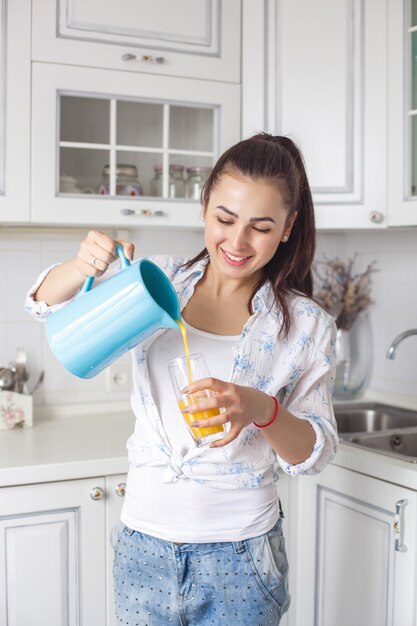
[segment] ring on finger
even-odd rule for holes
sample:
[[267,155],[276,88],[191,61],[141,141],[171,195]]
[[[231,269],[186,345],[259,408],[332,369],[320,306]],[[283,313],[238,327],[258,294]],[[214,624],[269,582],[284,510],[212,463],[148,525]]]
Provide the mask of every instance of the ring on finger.
[[94,257],[89,261],[89,265],[93,267],[95,267],[95,264],[98,259]]

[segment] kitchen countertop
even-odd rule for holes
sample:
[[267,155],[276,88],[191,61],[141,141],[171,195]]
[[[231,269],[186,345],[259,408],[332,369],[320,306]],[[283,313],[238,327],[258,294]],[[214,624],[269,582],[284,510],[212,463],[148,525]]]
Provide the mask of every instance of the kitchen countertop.
[[0,487],[108,475],[127,472],[128,467],[126,443],[134,428],[134,415],[128,403],[115,403],[104,405],[78,405],[35,410],[34,426],[30,428],[0,431]]
[[[128,468],[126,443],[134,428],[135,418],[128,402],[124,403],[91,404],[42,408],[35,409],[34,427],[0,432],[0,487],[126,473]],[[417,463],[413,463],[345,443],[341,440],[339,449],[333,464],[413,489],[417,491]],[[380,402],[417,410],[417,399],[369,390],[358,402],[369,401]]]

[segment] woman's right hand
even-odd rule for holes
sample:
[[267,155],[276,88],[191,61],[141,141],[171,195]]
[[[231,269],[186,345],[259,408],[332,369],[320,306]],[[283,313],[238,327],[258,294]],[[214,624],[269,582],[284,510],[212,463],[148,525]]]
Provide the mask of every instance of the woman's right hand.
[[110,264],[117,258],[116,243],[120,243],[123,247],[126,257],[132,261],[134,250],[134,244],[123,241],[116,241],[104,233],[92,229],[81,243],[80,248],[76,256],[67,261],[57,265],[51,269],[37,289],[33,296],[35,301],[42,301],[51,306],[57,304],[65,302],[74,296],[81,288],[87,276],[98,277],[105,273]]
[[91,276],[98,277],[104,274],[112,262],[118,258],[116,250],[116,243],[122,244],[125,255],[129,260],[133,260],[135,247],[133,243],[120,240],[116,241],[109,236],[102,232],[97,230],[90,230],[85,239],[81,242],[79,251],[76,257],[76,267],[83,276]]

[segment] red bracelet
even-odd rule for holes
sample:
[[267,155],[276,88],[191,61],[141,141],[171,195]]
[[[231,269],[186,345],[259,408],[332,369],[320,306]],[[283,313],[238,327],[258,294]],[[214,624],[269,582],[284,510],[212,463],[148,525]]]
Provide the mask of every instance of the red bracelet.
[[260,425],[254,422],[252,423],[258,428],[264,428],[270,425],[274,422],[278,415],[279,405],[277,398],[275,396],[271,396],[273,399],[275,403],[275,411],[273,416],[271,420],[265,424],[264,425]]

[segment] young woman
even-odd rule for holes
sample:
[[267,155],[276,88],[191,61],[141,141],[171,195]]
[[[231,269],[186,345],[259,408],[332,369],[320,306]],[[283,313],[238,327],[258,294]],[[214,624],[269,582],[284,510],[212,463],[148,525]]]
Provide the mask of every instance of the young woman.
[[[116,610],[119,624],[146,626],[234,624],[241,626],[277,625],[290,604],[287,586],[288,567],[281,525],[282,513],[277,488],[280,467],[290,475],[319,473],[336,453],[337,435],[332,408],[334,321],[312,299],[311,266],[315,248],[313,204],[301,154],[290,138],[258,134],[233,146],[222,155],[214,167],[202,193],[206,248],[192,260],[152,257],[168,276],[177,290],[192,352],[203,352],[213,377],[191,383],[189,392],[210,388],[217,395],[201,399],[190,408],[190,413],[221,406],[225,411],[198,426],[230,423],[227,437],[205,448],[196,448],[180,415],[168,376],[167,363],[184,353],[180,332],[172,329],[157,333],[133,350],[133,381],[132,406],[137,418],[134,434],[128,440],[129,472],[121,521],[111,537],[115,550],[114,573]],[[89,232],[76,257],[43,273],[31,290],[27,308],[41,319],[76,295],[87,276],[102,276],[115,258],[115,240],[96,230]],[[133,258],[134,244],[122,242],[127,257]]]

